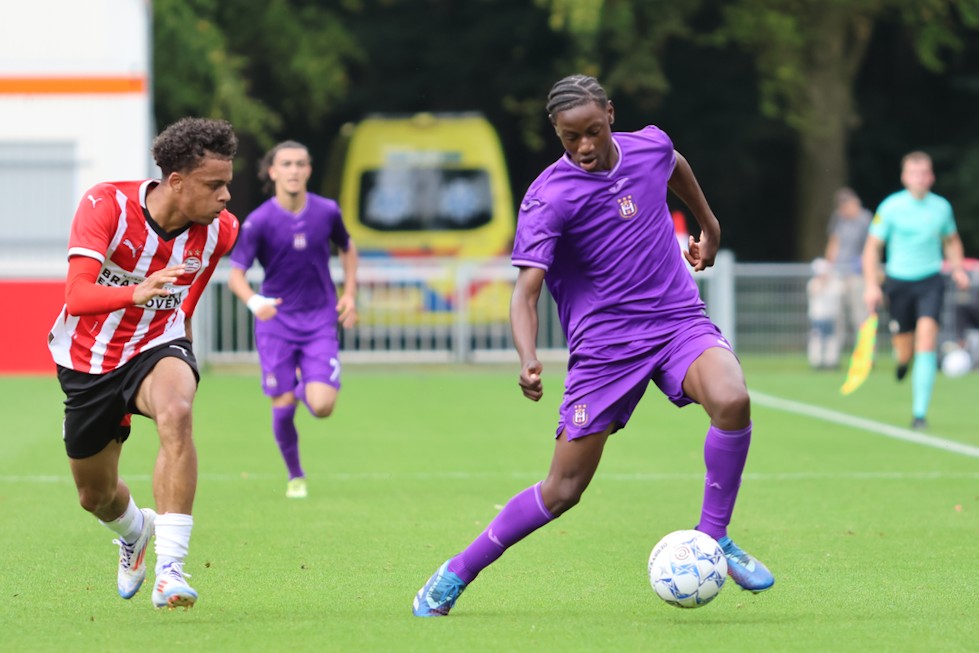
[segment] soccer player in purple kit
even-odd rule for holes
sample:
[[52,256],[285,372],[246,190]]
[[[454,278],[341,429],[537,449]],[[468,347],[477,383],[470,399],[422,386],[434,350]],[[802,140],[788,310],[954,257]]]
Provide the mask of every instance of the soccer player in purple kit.
[[[274,195],[253,211],[243,222],[239,239],[231,255],[230,289],[256,315],[255,334],[261,368],[263,392],[272,399],[272,430],[288,471],[287,498],[305,498],[308,492],[299,452],[299,436],[294,422],[297,403],[303,402],[315,418],[326,418],[333,412],[340,387],[338,324],[348,328],[356,323],[356,294],[357,250],[344,225],[337,202],[306,191],[311,171],[311,159],[307,147],[295,141],[284,141],[268,151],[262,161],[260,175],[274,191]],[[343,291],[339,298],[329,267],[331,243],[337,247],[344,274]],[[253,290],[245,275],[256,259],[265,272],[260,294]]]
[[[537,303],[544,282],[555,299],[570,352],[564,398],[560,409],[553,457],[547,478],[517,494],[467,548],[441,565],[416,595],[412,613],[422,617],[447,615],[464,589],[511,546],[576,505],[594,475],[609,436],[625,426],[651,379],[676,406],[699,402],[711,419],[704,447],[706,468],[705,491],[698,529],[716,539],[724,549],[733,581],[756,594],[773,586],[775,578],[762,563],[736,546],[727,533],[751,439],[750,401],[740,364],[724,337],[708,317],[684,258],[698,272],[714,264],[721,229],[686,159],[675,150],[669,137],[654,125],[635,132],[611,132],[615,111],[602,86],[592,77],[577,74],[558,81],[549,92],[547,112],[566,153],[542,172],[529,188],[521,204],[512,258],[519,271],[511,302],[511,326],[521,365],[519,384],[525,397],[537,402],[543,394],[542,365],[536,355]],[[690,238],[688,252],[680,253],[666,200],[668,188],[688,206],[702,230],[699,239]]]

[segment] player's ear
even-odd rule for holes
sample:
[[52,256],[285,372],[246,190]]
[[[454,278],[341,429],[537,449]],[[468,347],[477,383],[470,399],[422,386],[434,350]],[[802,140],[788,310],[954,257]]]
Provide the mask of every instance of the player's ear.
[[172,190],[176,192],[181,192],[184,181],[183,176],[178,172],[175,171],[170,173],[164,183]]
[[607,105],[607,112],[609,125],[614,124],[614,118],[615,116],[614,107],[610,99]]

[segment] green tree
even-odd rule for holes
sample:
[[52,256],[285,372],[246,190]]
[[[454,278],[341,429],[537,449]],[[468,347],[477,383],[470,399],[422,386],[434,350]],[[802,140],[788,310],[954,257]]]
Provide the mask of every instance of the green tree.
[[[902,21],[920,62],[930,70],[941,70],[946,52],[960,49],[968,31],[979,28],[979,0],[692,0],[681,4],[664,0],[537,0],[551,9],[554,25],[577,38],[579,65],[587,72],[600,73],[610,91],[627,93],[653,106],[670,88],[663,71],[662,64],[670,40],[683,39],[710,46],[743,48],[753,56],[759,85],[760,110],[764,115],[784,121],[796,134],[795,188],[797,192],[793,232],[795,257],[810,259],[822,251],[833,191],[849,181],[847,146],[851,132],[861,123],[854,104],[854,87],[877,19],[895,13]],[[690,25],[705,15],[714,18],[714,26],[697,32]]]
[[357,0],[347,0],[335,8],[301,0],[241,0],[231,3],[214,0],[154,0],[154,32],[155,108],[159,122],[166,124],[188,113],[226,119],[234,124],[238,133],[265,148],[274,142],[284,127],[303,129],[322,121],[329,113],[332,105],[348,92],[347,66],[362,55],[357,45],[349,36],[337,9],[356,11],[360,4]]
[[854,104],[854,86],[877,20],[890,11],[900,16],[922,65],[936,72],[942,69],[946,51],[960,49],[967,30],[979,28],[979,0],[738,0],[722,8],[723,26],[714,34],[719,42],[734,42],[752,51],[761,84],[762,112],[785,120],[797,134],[795,255],[810,259],[822,251],[833,190],[849,182],[847,147],[852,130],[861,123]]

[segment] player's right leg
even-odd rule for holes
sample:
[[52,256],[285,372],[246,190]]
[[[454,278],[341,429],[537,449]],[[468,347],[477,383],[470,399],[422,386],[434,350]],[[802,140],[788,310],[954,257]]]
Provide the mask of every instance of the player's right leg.
[[275,334],[256,332],[256,346],[260,362],[263,393],[271,399],[272,409],[272,433],[287,470],[286,498],[304,498],[307,494],[304,471],[300,461],[299,434],[295,422],[297,377],[296,372],[299,365],[301,346]]
[[154,532],[155,512],[149,509],[139,510],[131,496],[128,487],[116,476],[121,443],[111,442],[99,454],[81,459],[71,459],[70,464],[82,507],[97,517],[101,523],[118,535],[113,541],[119,548],[117,587],[119,595],[127,600],[135,595],[142,585],[146,575],[145,554]]
[[124,598],[129,599],[141,588],[146,572],[145,552],[153,532],[153,510],[138,510],[127,486],[118,476],[118,466],[123,442],[128,438],[130,431],[130,418],[124,401],[120,401],[126,382],[126,369],[115,370],[103,375],[86,374],[59,367],[58,379],[66,396],[64,430],[65,448],[81,506],[117,535],[113,542],[118,545],[117,591]]

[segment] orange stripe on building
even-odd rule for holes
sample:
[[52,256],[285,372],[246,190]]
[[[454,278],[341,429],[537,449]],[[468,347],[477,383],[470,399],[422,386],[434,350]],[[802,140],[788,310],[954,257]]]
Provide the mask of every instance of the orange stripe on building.
[[0,76],[0,95],[23,94],[127,94],[134,93],[141,94],[147,92],[147,80],[145,76],[89,76],[55,77],[20,77]]

